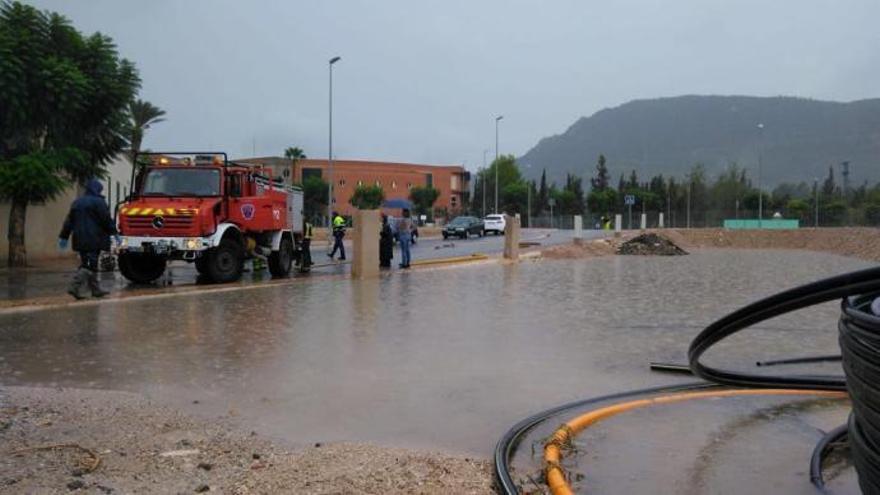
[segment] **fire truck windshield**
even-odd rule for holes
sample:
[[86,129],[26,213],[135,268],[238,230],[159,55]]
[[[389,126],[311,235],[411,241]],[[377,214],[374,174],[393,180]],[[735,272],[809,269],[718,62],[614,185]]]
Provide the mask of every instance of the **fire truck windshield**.
[[220,196],[220,171],[215,168],[196,168],[192,167],[180,168],[163,167],[150,169],[147,173],[142,191],[142,196]]

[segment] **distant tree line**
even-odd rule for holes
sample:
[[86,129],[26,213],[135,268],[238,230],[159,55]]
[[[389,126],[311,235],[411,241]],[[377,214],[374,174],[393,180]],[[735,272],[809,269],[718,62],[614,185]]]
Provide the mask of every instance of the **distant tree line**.
[[513,155],[503,155],[475,175],[473,200],[469,206],[473,214],[482,215],[495,212],[495,170],[498,169],[498,211],[524,216],[530,202],[532,216],[537,217],[549,214],[552,199],[554,215],[585,215],[594,222],[603,217],[626,212],[625,198],[630,195],[635,198],[634,212],[647,212],[655,219],[658,213],[664,213],[666,226],[686,227],[719,226],[724,219],[758,218],[759,202],[763,205],[763,218],[771,218],[777,214],[789,219],[797,219],[805,226],[812,226],[816,221],[823,226],[864,225],[880,225],[880,183],[871,186],[866,182],[846,190],[835,179],[834,167],[830,167],[826,179],[813,182],[781,183],[770,191],[760,191],[746,169],[733,162],[715,177],[710,177],[704,165],[696,163],[683,178],[666,177],[661,174],[642,179],[635,170],[620,175],[615,187],[604,155],[599,155],[589,182],[589,191],[585,191],[580,177],[569,173],[563,185],[547,184],[545,169],[538,182],[524,179]]

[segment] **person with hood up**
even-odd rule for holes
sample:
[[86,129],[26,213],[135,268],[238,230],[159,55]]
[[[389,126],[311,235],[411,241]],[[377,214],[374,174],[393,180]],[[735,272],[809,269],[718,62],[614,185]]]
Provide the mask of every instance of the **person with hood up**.
[[59,237],[59,249],[67,249],[68,239],[73,235],[73,250],[79,253],[81,263],[67,291],[73,298],[80,299],[86,297],[81,295],[80,290],[84,286],[89,288],[93,297],[103,297],[109,293],[101,289],[97,276],[99,252],[110,250],[110,235],[114,236],[118,245],[120,239],[105,199],[102,195],[103,186],[99,180],[94,178],[88,180],[85,186],[85,194],[73,201]]
[[390,268],[393,257],[393,253],[394,237],[387,215],[383,214],[381,215],[382,225],[380,233],[379,252],[380,264],[380,268]]

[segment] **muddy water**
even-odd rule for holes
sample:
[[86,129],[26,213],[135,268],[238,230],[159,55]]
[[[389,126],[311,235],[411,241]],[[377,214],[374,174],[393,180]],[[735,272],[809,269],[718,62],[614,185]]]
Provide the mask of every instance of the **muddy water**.
[[[869,266],[860,260],[808,252],[711,250],[673,258],[612,257],[578,261],[550,261],[409,272],[362,283],[331,279],[255,290],[0,316],[0,383],[103,388],[137,391],[200,414],[233,414],[255,430],[301,444],[339,440],[360,441],[488,455],[497,437],[513,422],[535,411],[576,398],[686,379],[649,373],[648,361],[683,361],[687,344],[703,325],[754,299],[813,279]],[[835,352],[837,308],[832,303],[770,322],[719,347],[707,359],[732,366],[751,367],[756,359]]]

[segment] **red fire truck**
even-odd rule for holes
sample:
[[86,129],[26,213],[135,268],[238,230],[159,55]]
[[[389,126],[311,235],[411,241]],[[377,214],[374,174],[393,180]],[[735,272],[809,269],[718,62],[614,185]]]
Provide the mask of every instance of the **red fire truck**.
[[230,282],[241,278],[244,261],[250,258],[266,258],[272,276],[287,276],[295,260],[300,259],[303,219],[303,195],[301,189],[284,185],[268,176],[267,171],[257,167],[229,162],[225,153],[176,153],[142,153],[135,158],[137,172],[132,174],[132,194],[117,210],[117,221],[122,238],[118,258],[120,271],[129,280],[138,283],[148,283],[160,278],[170,260],[182,260],[193,263],[200,274],[214,282]]

